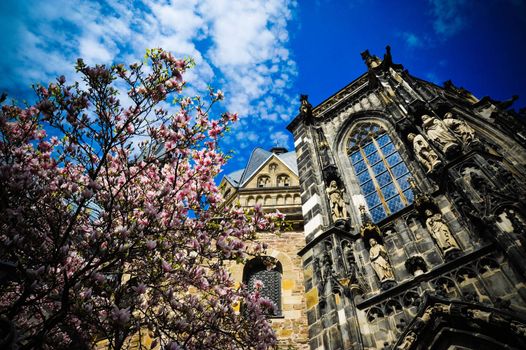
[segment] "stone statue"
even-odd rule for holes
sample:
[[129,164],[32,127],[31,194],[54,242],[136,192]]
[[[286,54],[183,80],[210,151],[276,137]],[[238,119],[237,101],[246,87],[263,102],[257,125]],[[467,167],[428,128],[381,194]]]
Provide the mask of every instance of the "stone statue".
[[308,99],[308,95],[300,95],[300,114],[304,116],[310,116],[310,115],[312,112],[312,106],[309,102]]
[[456,149],[458,149],[458,142],[454,135],[449,131],[444,123],[440,120],[436,118],[426,115],[422,116],[423,127],[428,138],[434,142],[440,149],[445,155],[449,154]]
[[335,180],[332,180],[329,187],[326,190],[327,194],[329,198],[331,207],[332,217],[334,221],[341,219],[348,219],[348,214],[346,209],[346,205],[342,195],[342,191],[338,188]]
[[526,337],[526,325],[523,324],[516,321],[512,321],[510,324],[510,329],[517,334],[523,337]]
[[397,348],[397,350],[406,350],[411,348],[417,337],[415,332],[414,331],[410,331],[404,338],[402,342]]
[[415,155],[420,162],[426,167],[427,173],[431,173],[437,169],[442,163],[438,157],[436,153],[429,145],[422,135],[418,134],[411,133],[408,135],[408,139],[412,144]]
[[324,252],[323,253],[321,264],[322,264],[321,269],[322,275],[324,279],[325,280],[329,279],[332,275],[334,271],[333,270],[333,262],[332,260],[330,250],[333,248],[328,244],[326,244],[326,247]]
[[343,255],[345,260],[348,267],[348,274],[351,281],[351,283],[356,283],[356,272],[355,267],[356,263],[351,245],[348,241],[344,241],[343,246]]
[[369,242],[370,246],[369,255],[372,266],[381,282],[390,281],[394,281],[394,273],[389,261],[388,257],[387,252],[383,246],[377,242],[375,238],[370,238]]
[[479,320],[487,322],[491,321],[490,320],[491,313],[489,312],[482,311],[477,309],[470,309],[468,310],[467,311],[467,315],[470,317],[475,320]]
[[444,116],[443,122],[447,127],[451,129],[456,136],[460,138],[465,145],[467,145],[474,142],[474,141],[478,141],[475,135],[475,130],[464,121],[457,119],[453,118],[453,114],[451,112],[447,112]]
[[432,210],[426,209],[425,214],[427,217],[426,222],[426,226],[431,235],[434,239],[438,245],[441,250],[445,253],[454,250],[460,250],[459,246],[455,239],[452,235],[448,227],[444,222],[440,213],[433,214]]
[[344,241],[343,246],[343,254],[345,258],[345,259],[349,265],[353,265],[355,263],[355,259],[353,253],[353,251],[351,245],[348,241]]

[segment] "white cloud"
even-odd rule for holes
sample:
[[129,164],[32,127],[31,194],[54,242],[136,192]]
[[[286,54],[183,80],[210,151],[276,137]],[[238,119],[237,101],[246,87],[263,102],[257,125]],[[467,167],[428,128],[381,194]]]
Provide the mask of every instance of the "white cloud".
[[278,131],[271,134],[270,137],[274,145],[280,147],[289,147],[290,135],[282,131]]
[[[196,60],[197,66],[185,76],[191,82],[191,92],[203,93],[208,84],[220,87],[225,93],[225,103],[228,110],[239,113],[241,119],[252,121],[242,125],[254,127],[263,123],[280,123],[295,116],[298,101],[290,94],[291,81],[297,75],[296,65],[289,52],[287,23],[292,20],[292,12],[296,6],[295,0],[158,0],[143,0],[133,4],[124,0],[107,0],[101,3],[87,2],[79,0],[61,0],[35,1],[26,2],[16,23],[18,30],[12,37],[8,48],[15,51],[0,61],[0,72],[8,65],[14,70],[5,80],[10,85],[28,85],[35,80],[48,81],[61,74],[71,77],[74,73],[72,66],[78,57],[84,57],[88,64],[137,61],[142,59],[146,48],[162,47],[180,56],[190,56]],[[258,141],[249,132],[244,141]]]
[[432,7],[431,12],[434,17],[433,27],[436,34],[440,35],[447,38],[459,32],[466,24],[466,19],[463,13],[464,9],[467,8],[467,0],[429,0]]
[[410,48],[415,48],[422,47],[423,45],[423,40],[417,34],[410,32],[402,32],[397,34],[400,36],[403,40],[406,45]]
[[258,141],[258,136],[255,132],[251,131],[240,131],[235,134],[235,138],[240,141],[248,141],[253,142]]
[[85,37],[80,40],[79,45],[80,56],[89,64],[92,64],[102,62],[111,62],[113,56],[108,47],[101,42],[98,38],[94,37]]

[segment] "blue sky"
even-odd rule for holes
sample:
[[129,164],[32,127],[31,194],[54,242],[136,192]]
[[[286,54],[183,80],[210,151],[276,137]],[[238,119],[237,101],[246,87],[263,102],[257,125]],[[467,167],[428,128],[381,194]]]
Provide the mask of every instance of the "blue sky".
[[312,104],[316,105],[340,89],[366,70],[359,53],[366,49],[381,57],[387,44],[391,45],[394,61],[402,64],[414,75],[440,84],[449,79],[480,97],[489,95],[497,99],[506,99],[515,94],[521,96],[516,107],[525,107],[526,95],[526,2],[522,0],[430,0],[426,1],[334,0],[241,0],[126,1],[36,0],[16,1],[0,1],[0,89],[19,99],[29,98],[31,82],[48,82],[58,75],[74,76],[72,67],[77,57],[84,57],[88,63],[134,62],[142,57],[147,47],[162,47],[182,56],[194,56],[198,65],[187,77],[191,83],[190,92],[201,92],[208,83],[225,91],[225,108],[239,113],[241,121],[226,140],[225,147],[236,152],[226,171],[234,170],[244,163],[255,146],[270,147],[277,144],[292,148],[292,137],[285,128],[297,113],[299,93],[307,93]]

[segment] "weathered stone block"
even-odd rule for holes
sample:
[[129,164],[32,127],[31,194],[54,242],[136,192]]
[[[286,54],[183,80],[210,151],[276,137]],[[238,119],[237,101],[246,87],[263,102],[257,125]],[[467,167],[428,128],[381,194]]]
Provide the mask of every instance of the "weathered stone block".
[[318,291],[317,287],[314,287],[305,293],[305,298],[306,302],[307,310],[311,309],[311,308],[319,303]]

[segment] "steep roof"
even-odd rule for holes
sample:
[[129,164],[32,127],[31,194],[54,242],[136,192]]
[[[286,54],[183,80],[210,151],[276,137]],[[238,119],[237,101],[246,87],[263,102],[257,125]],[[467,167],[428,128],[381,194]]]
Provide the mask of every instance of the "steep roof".
[[242,184],[254,174],[260,167],[264,163],[272,156],[272,153],[261,148],[258,147],[253,150],[249,160],[246,167],[240,180],[240,184]]
[[225,177],[234,187],[238,187],[242,174],[243,176],[244,169],[240,169],[240,170],[235,171],[225,176]]
[[297,175],[298,175],[298,170],[296,156],[296,154],[293,150],[292,152],[288,152],[276,155]]
[[253,150],[246,167],[242,169],[232,172],[224,177],[235,187],[239,187],[245,183],[249,179],[260,169],[262,165],[266,163],[271,157],[275,156],[285,164],[294,174],[298,175],[298,171],[295,152],[289,152],[277,154],[267,151],[259,147],[258,147]]

